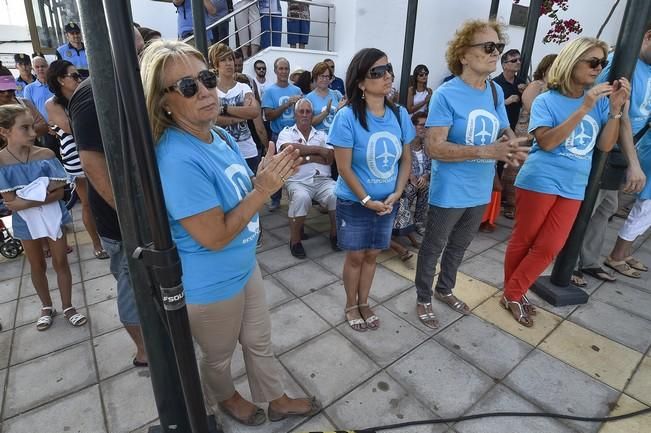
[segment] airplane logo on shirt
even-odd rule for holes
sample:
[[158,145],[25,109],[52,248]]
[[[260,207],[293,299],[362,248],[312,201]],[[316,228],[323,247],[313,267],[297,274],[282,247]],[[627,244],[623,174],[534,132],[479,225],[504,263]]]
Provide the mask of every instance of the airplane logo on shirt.
[[[240,164],[231,164],[225,171],[226,175],[233,187],[235,193],[240,201],[250,192],[251,188],[249,187],[250,179],[246,168]],[[255,234],[259,232],[259,219],[256,214],[247,225],[247,230],[252,233]],[[247,242],[252,238],[249,236],[244,239],[243,243]]]
[[[283,111],[282,115],[282,119],[293,120],[294,116],[294,106],[290,105],[288,108]],[[290,98],[290,96],[283,96],[279,98],[278,103],[278,107],[279,107],[286,103]]]
[[497,138],[500,129],[498,120],[495,114],[483,109],[475,109],[469,113],[466,127],[465,142],[466,145],[486,145],[494,142]]
[[564,144],[565,148],[571,153],[577,156],[584,156],[589,154],[595,146],[597,137],[600,129],[598,124],[592,116],[586,115],[575,129],[565,141]]
[[475,137],[480,137],[480,144],[486,144],[490,143],[492,142],[491,138],[488,139],[488,143],[486,137],[492,137],[491,133],[487,132],[486,127],[486,119],[484,118],[480,118],[481,123],[482,125],[482,129],[479,133],[475,134]]
[[388,150],[386,141],[384,141],[384,152],[376,157],[376,159],[383,159],[382,164],[385,169],[389,167],[389,158],[395,158],[395,155],[390,153]]
[[395,171],[396,163],[399,159],[402,153],[402,146],[398,137],[387,131],[375,132],[370,136],[366,152],[368,168],[374,177],[385,180],[390,178],[395,175]]

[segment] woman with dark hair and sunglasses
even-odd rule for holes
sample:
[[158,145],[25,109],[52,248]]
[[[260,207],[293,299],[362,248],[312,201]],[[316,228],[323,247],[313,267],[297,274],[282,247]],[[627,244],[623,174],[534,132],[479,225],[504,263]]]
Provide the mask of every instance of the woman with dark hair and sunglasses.
[[407,110],[412,115],[417,112],[427,112],[432,93],[432,89],[427,86],[429,71],[425,65],[419,64],[414,69],[413,74],[410,78],[410,84],[408,88],[407,101]]
[[438,324],[431,301],[433,284],[437,261],[441,256],[441,269],[433,296],[461,314],[470,314],[470,308],[453,294],[458,269],[467,248],[477,232],[487,205],[491,200],[496,160],[518,165],[518,159],[524,159],[528,149],[519,145],[524,139],[517,139],[509,127],[502,90],[488,79],[494,71],[504,46],[503,28],[495,22],[473,20],[463,24],[449,43],[446,55],[448,67],[455,77],[442,85],[433,93],[426,124],[427,130],[425,150],[432,159],[429,195],[429,209],[425,232],[418,258],[415,281],[417,296],[416,313],[426,327],[437,328]]
[[75,186],[75,190],[82,204],[82,221],[92,241],[94,257],[98,259],[109,259],[108,253],[103,248],[96,226],[95,220],[92,214],[88,198],[88,187],[70,125],[67,110],[69,100],[80,83],[82,79],[76,68],[71,62],[64,60],[56,60],[49,65],[46,78],[50,90],[54,95],[46,101],[45,105],[50,129],[59,139],[59,149],[63,166]]
[[259,226],[258,211],[275,191],[296,171],[301,161],[298,151],[289,146],[277,154],[272,143],[254,178],[234,139],[224,129],[213,127],[220,109],[217,91],[217,77],[207,66],[204,58],[195,48],[178,41],[154,41],[144,50],[141,62],[141,75],[151,127],[156,146],[157,161],[172,234],[180,255],[188,314],[192,333],[202,352],[200,366],[207,403],[212,412],[218,405],[224,414],[245,425],[261,425],[267,420],[264,411],[236,392],[231,374],[231,361],[237,342],[241,343],[252,398],[256,402],[269,402],[268,419],[278,421],[289,416],[311,416],[320,410],[320,404],[313,398],[291,399],[284,393],[281,378],[281,368],[272,351],[270,318],[262,279],[255,255]]
[[344,265],[343,276],[346,298],[345,316],[349,325],[356,331],[379,328],[379,320],[370,307],[368,299],[376,267],[376,259],[379,253],[390,246],[392,229],[399,201],[409,177],[411,166],[411,155],[409,143],[415,138],[415,131],[405,108],[394,106],[387,98],[392,86],[392,66],[388,61],[386,54],[377,49],[369,48],[360,51],[353,57],[346,73],[346,92],[349,98],[348,104],[337,112],[330,129],[328,141],[335,149],[335,157],[339,173],[336,189],[337,201],[336,215],[338,246],[347,252]]
[[528,289],[551,262],[566,241],[583,199],[590,171],[593,151],[596,145],[601,151],[610,152],[618,136],[620,123],[630,92],[630,83],[623,77],[611,83],[594,84],[603,67],[607,65],[608,44],[595,38],[578,38],[566,44],[561,50],[548,72],[548,91],[538,96],[533,102],[528,131],[535,137],[532,148],[516,179],[516,208],[514,229],[507,248],[504,267],[505,283],[501,305],[509,311],[518,323],[528,327],[532,326],[535,310],[526,297]]

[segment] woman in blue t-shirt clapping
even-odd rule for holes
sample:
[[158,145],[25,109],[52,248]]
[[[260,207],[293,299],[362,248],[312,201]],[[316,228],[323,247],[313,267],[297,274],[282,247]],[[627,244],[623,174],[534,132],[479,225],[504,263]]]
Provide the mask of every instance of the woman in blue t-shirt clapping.
[[330,89],[329,86],[333,78],[333,74],[331,69],[326,62],[319,62],[314,67],[312,71],[312,78],[314,85],[314,89],[306,96],[312,103],[314,111],[313,125],[317,130],[321,130],[327,133],[332,123],[335,113],[345,105],[347,101],[345,97],[337,90]]
[[301,161],[298,151],[289,146],[275,156],[273,142],[264,161],[260,163],[255,180],[234,139],[223,130],[213,128],[219,109],[216,74],[207,68],[203,55],[189,45],[174,41],[152,42],[143,53],[141,71],[152,132],[157,143],[156,154],[171,232],[180,255],[188,314],[192,334],[202,351],[200,366],[207,402],[212,411],[218,404],[224,414],[245,425],[259,425],[266,421],[264,411],[240,395],[235,389],[230,369],[231,361],[237,342],[241,343],[252,398],[256,402],[269,402],[268,417],[273,422],[289,416],[311,416],[321,409],[315,399],[291,399],[284,392],[280,374],[281,368],[272,351],[270,318],[260,271],[255,256],[259,227],[258,211],[275,191],[295,172]]
[[504,294],[501,303],[521,325],[532,327],[535,310],[526,298],[526,292],[564,245],[583,199],[591,167],[592,154],[595,146],[606,152],[612,150],[618,135],[620,122],[630,90],[630,84],[624,77],[613,82],[594,85],[597,76],[607,64],[608,44],[595,38],[578,38],[564,46],[548,71],[548,90],[537,97],[532,104],[529,129],[535,138],[530,154],[516,178],[516,208],[514,229],[506,252]]
[[337,201],[337,235],[339,247],[347,251],[343,272],[343,277],[346,294],[345,316],[350,326],[357,331],[379,328],[379,320],[367,302],[376,267],[376,258],[381,251],[389,248],[393,224],[398,203],[407,182],[411,168],[411,155],[409,143],[415,138],[415,130],[405,108],[392,105],[386,98],[391,89],[393,69],[384,52],[370,47],[360,51],[353,58],[346,73],[346,92],[350,99],[348,105],[339,110],[335,116],[330,130],[328,142],[335,148],[335,157],[339,173],[336,189]]

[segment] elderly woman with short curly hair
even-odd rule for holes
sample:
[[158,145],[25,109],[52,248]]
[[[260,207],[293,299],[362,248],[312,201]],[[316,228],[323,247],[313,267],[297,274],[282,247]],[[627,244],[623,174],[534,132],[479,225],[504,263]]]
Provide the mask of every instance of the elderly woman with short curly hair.
[[418,259],[415,282],[417,294],[417,315],[423,324],[431,328],[438,328],[438,321],[432,310],[432,287],[438,259],[442,253],[441,268],[434,295],[437,299],[461,314],[469,314],[469,307],[453,294],[458,267],[481,222],[486,206],[490,202],[496,159],[515,165],[525,157],[526,149],[518,144],[526,139],[517,139],[509,127],[502,90],[488,79],[494,71],[504,46],[505,35],[501,26],[494,22],[475,20],[462,24],[449,44],[446,55],[448,66],[455,77],[441,86],[432,94],[426,125],[429,129],[426,137],[425,150],[433,160],[430,180],[429,209],[425,232]]

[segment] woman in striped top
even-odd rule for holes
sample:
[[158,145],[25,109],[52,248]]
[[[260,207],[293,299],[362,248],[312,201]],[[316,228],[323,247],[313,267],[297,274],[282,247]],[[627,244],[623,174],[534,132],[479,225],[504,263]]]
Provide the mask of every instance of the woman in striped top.
[[59,140],[61,157],[64,168],[69,176],[74,180],[75,189],[82,204],[82,219],[85,227],[93,243],[94,256],[99,259],[107,259],[109,256],[102,246],[88,200],[88,191],[87,182],[81,164],[67,114],[68,101],[82,80],[74,65],[66,60],[57,60],[50,64],[47,74],[47,81],[50,91],[55,95],[46,101],[46,107],[51,133],[57,136]]

